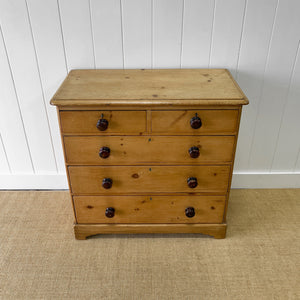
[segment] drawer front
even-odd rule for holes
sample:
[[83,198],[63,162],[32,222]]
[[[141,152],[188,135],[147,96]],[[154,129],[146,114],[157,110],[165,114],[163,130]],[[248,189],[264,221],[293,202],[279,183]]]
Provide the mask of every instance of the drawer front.
[[[61,125],[61,129],[64,134],[91,134],[95,135],[99,134],[102,135],[114,133],[131,133],[138,134],[142,133],[146,131],[146,111],[61,111],[60,114]],[[103,130],[98,129],[97,126],[98,121],[102,119],[107,120],[108,124],[107,129]]]
[[[73,196],[76,212],[77,222],[80,223],[222,223],[225,203],[225,196],[150,196]],[[193,210],[195,215],[191,218]],[[112,210],[107,208],[114,208]],[[188,218],[186,214],[190,216]]]
[[[232,134],[237,132],[238,124],[238,110],[182,110],[180,111],[152,111],[152,133],[157,133],[189,134],[197,135],[202,134]],[[192,128],[191,123],[195,127],[200,127],[198,128]]]
[[67,164],[83,164],[114,165],[123,164],[131,165],[152,163],[167,164],[191,164],[207,162],[217,163],[230,162],[232,158],[234,143],[234,136],[184,136],[180,137],[168,136],[112,136],[98,137],[94,136],[86,137],[65,136],[64,140]]
[[[88,167],[84,166],[72,166],[68,167],[72,192],[75,194],[104,194],[108,195],[130,193],[184,193],[213,192],[226,193],[227,189],[230,170],[230,165],[219,166],[127,166],[92,166]],[[112,186],[109,188],[104,188],[103,184],[107,187]]]

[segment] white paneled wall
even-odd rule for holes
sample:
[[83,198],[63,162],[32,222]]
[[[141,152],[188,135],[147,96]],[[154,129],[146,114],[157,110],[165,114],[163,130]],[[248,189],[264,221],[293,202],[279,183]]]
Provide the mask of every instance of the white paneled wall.
[[300,62],[299,53],[300,31],[300,0],[82,0],[0,0],[0,187],[5,189],[40,188],[67,188],[56,110],[48,104],[53,94],[69,71],[78,68],[228,68],[236,79],[250,100],[250,105],[244,107],[236,156],[233,187],[300,187]]

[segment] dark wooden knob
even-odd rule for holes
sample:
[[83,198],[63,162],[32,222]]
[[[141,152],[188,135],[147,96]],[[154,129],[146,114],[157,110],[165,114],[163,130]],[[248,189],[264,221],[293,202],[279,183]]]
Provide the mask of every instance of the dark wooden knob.
[[198,117],[197,112],[193,118],[192,119],[191,117],[190,124],[193,129],[198,129],[202,126],[202,122],[200,118]]
[[115,213],[115,209],[112,207],[108,207],[107,209],[106,207],[105,216],[108,218],[110,218],[114,217]]
[[108,127],[109,123],[108,120],[107,120],[103,118],[102,118],[98,120],[96,127],[101,131],[105,131]]
[[104,178],[102,182],[102,187],[106,189],[110,189],[112,186],[113,182],[111,178]]
[[200,154],[199,148],[195,146],[194,146],[189,149],[189,153],[191,158],[198,158]]
[[185,210],[185,215],[189,218],[191,218],[195,216],[195,211],[193,207],[187,207]]
[[187,181],[188,186],[191,188],[196,188],[198,184],[197,179],[198,178],[193,177],[189,177]]
[[109,157],[110,155],[110,148],[108,147],[102,147],[101,149],[100,147],[99,155],[101,158],[105,158],[104,159]]

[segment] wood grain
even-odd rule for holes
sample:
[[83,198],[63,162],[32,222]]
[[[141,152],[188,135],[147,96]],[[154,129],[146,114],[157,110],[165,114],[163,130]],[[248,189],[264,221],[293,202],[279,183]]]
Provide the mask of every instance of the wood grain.
[[[146,131],[146,111],[63,111],[60,112],[61,124],[61,129],[63,133],[83,134],[87,133],[92,134],[97,134],[101,135],[113,133],[134,133],[138,134]],[[104,119],[108,120],[109,124],[107,130],[103,131],[99,131],[96,127],[98,120],[102,118],[102,113]]]
[[[254,147],[260,149],[251,153],[252,173],[259,175],[271,172],[271,178],[282,177],[277,172],[285,172],[293,179],[299,171],[300,161],[297,132],[290,128],[300,128],[297,117],[298,105],[290,107],[286,85],[295,86],[295,99],[299,98],[299,80],[293,83],[294,75],[285,69],[290,63],[296,50],[299,39],[297,18],[300,11],[300,2],[296,0],[286,1],[271,0],[265,1],[254,0],[246,2],[246,8],[243,12],[243,1],[184,0],[184,5],[165,5],[166,1],[156,1],[161,3],[153,11],[156,15],[151,18],[153,6],[147,4],[153,1],[120,1],[123,5],[123,11],[107,10],[111,5],[108,0],[90,1],[91,23],[89,19],[88,0],[72,1],[68,0],[52,1],[27,0],[27,13],[24,1],[10,0],[2,0],[0,5],[1,25],[5,45],[7,49],[9,72],[0,66],[2,108],[1,113],[1,133],[5,150],[13,174],[24,174],[23,184],[16,180],[13,188],[17,189],[27,181],[30,190],[33,174],[38,177],[33,186],[39,181],[41,188],[48,186],[48,179],[41,182],[39,174],[53,175],[52,185],[56,184],[62,174],[60,169],[61,159],[57,145],[57,134],[51,119],[53,115],[48,114],[53,144],[53,149],[41,137],[47,135],[44,124],[46,117],[40,108],[41,93],[39,85],[33,83],[39,72],[46,103],[50,99],[51,95],[59,86],[65,66],[64,57],[65,52],[68,69],[77,68],[94,68],[93,62],[95,58],[97,68],[123,68],[122,62],[115,55],[120,43],[112,51],[106,46],[120,37],[123,29],[123,41],[125,66],[139,68],[150,68],[151,59],[157,68],[162,67],[161,63],[167,57],[169,62],[167,68],[177,67],[181,55],[181,67],[196,68],[207,67],[210,60],[209,55],[211,51],[211,66],[226,67],[233,71],[237,69],[236,79],[252,102],[243,112],[241,132],[239,138],[235,169],[239,174],[251,172],[248,166],[253,138],[260,136]],[[172,11],[169,24],[174,20],[177,26],[171,28],[176,37],[169,37],[177,42],[176,49],[181,47],[182,51],[174,51],[165,44],[167,40],[164,33],[168,26],[164,24],[165,16]],[[41,156],[41,162],[46,162],[49,157],[48,149],[55,153],[58,169],[34,163],[33,172],[30,156]],[[148,53],[161,45],[166,45],[170,51],[163,52],[158,61],[156,56],[149,57]],[[276,151],[273,162],[263,166],[259,161],[269,161],[260,155]],[[263,137],[272,136],[272,142],[266,141],[266,147],[260,147]],[[277,180],[264,180],[265,186],[269,185],[276,186]],[[31,90],[30,97],[23,98],[25,86]],[[275,90],[275,97],[268,92],[260,93],[265,88]],[[181,13],[183,8],[183,23],[180,16],[176,19],[178,8]],[[147,61],[142,61],[140,55],[147,52]],[[33,52],[28,50],[33,44],[36,51],[36,58]],[[133,2],[138,6],[134,12],[130,7]],[[112,20],[123,27],[111,26]],[[0,54],[1,61],[6,60],[5,55]],[[255,127],[257,116],[259,122],[257,131]],[[21,157],[15,149],[22,149]],[[123,20],[114,21],[116,15]],[[41,114],[43,121],[35,118]],[[106,13],[105,20],[99,17]],[[272,115],[274,120],[266,122]],[[264,124],[272,124],[265,129]],[[27,33],[31,26],[32,34]],[[245,13],[244,22],[240,21]],[[21,98],[15,100],[15,94]],[[164,7],[168,13],[161,11]],[[292,68],[298,69],[296,63]],[[277,122],[282,125],[274,127]],[[217,9],[214,14],[214,3]],[[279,58],[274,52],[280,53]],[[91,37],[93,33],[94,45]],[[290,185],[287,179],[286,186]],[[182,27],[178,28],[178,22]]]
[[249,103],[244,94],[239,91],[225,69],[177,69],[165,70],[161,69],[159,70],[74,70],[70,72],[67,79],[57,92],[51,101],[51,104],[63,106],[64,105],[108,105],[120,102],[127,104],[133,103],[142,105],[144,100],[150,103],[157,100],[165,100],[163,101],[191,99],[201,101],[203,105],[211,103],[216,104],[215,100],[222,99],[223,105],[229,104],[236,105]]
[[159,234],[182,233],[196,233],[208,235],[212,236],[217,239],[221,239],[225,238],[226,234],[227,224],[74,224],[74,230],[76,239],[83,240],[90,236],[101,234],[143,234],[155,233]]
[[[211,192],[221,192],[225,194],[227,190],[230,170],[230,166],[225,165],[223,166],[150,166],[112,166],[108,167],[98,166],[72,166],[68,167],[71,184],[72,193],[79,194],[83,194],[87,193],[108,195],[119,194],[154,193],[158,192],[169,193],[173,192],[184,193]],[[190,177],[196,177],[198,180],[198,186],[192,189],[187,186],[187,179]],[[111,188],[107,190],[101,186],[103,178],[112,178],[113,184]]]
[[[225,69],[205,70],[75,70],[70,73],[51,102],[58,106],[67,169],[76,222],[75,235],[80,239],[92,234],[105,233],[190,232],[208,233],[220,238],[225,237],[226,228],[225,221],[234,155],[242,105],[249,103],[229,72]],[[185,227],[192,224],[197,226],[193,227]],[[212,223],[214,227],[206,227]]]
[[231,168],[228,183],[228,189],[225,203],[225,207],[224,211],[223,220],[224,224],[226,222],[228,205],[229,197],[229,195],[231,191],[231,187],[233,172],[235,160],[236,151],[236,147],[237,143],[239,130],[240,120],[242,112],[242,106],[239,110],[238,120],[238,124],[237,133],[235,137],[234,145],[233,150],[233,156],[232,163],[230,167]]
[[[69,175],[67,164],[65,164],[66,175],[67,177],[68,182],[68,186],[71,197],[70,197],[72,205],[73,212],[74,214],[75,220],[76,222],[76,213],[74,203],[74,201],[72,197],[71,190],[70,176]],[[65,163],[66,161],[66,148],[64,147],[63,136],[61,133],[61,142],[63,146],[63,152]],[[57,113],[59,124],[60,130],[62,133],[61,121],[59,108],[57,106],[56,111],[57,109]]]
[[[66,161],[68,164],[101,165],[134,165],[151,163],[160,164],[187,164],[216,163],[227,163],[232,161],[232,155],[235,136],[182,136],[180,137],[174,136],[100,136],[64,136],[64,144],[66,152]],[[99,151],[101,147],[109,147],[110,151],[109,157],[104,159],[99,156]],[[188,150],[194,146],[198,147],[200,154],[198,158],[191,158]]]
[[[219,110],[183,110],[179,111],[152,111],[152,132],[157,133],[165,132],[170,133],[176,133],[195,134],[193,135],[202,134],[208,134],[212,133],[225,134],[232,134],[236,132],[237,126],[238,110],[225,110],[227,111]],[[193,129],[190,124],[190,120],[197,114],[202,122],[202,126],[198,129]]]
[[[77,223],[222,223],[225,200],[225,196],[137,196],[73,196],[76,211]],[[195,216],[191,218],[186,217],[184,209],[190,206],[194,207],[195,211]],[[115,216],[110,219],[105,216],[105,211],[107,207],[113,207],[115,210]]]
[[[177,110],[201,110],[205,109],[212,110],[232,110],[239,109],[241,105],[234,105],[236,104],[228,105],[223,105],[221,100],[210,100],[215,103],[213,105],[210,103],[203,105],[203,101],[199,103],[197,100],[187,100],[187,98],[184,102],[181,100],[172,100],[172,103],[168,102],[168,100],[162,102],[162,101],[157,100],[155,105],[153,100],[148,102],[140,100],[139,105],[135,102],[135,104],[125,103],[120,100],[119,105],[115,103],[112,105],[107,105],[106,107],[99,105],[91,105],[93,106],[86,105],[82,105],[58,106],[60,111],[98,111],[108,111],[112,109],[118,111],[118,110],[125,111],[138,111],[145,110],[149,111],[158,110],[166,110],[170,111]],[[216,104],[217,101],[220,103]]]

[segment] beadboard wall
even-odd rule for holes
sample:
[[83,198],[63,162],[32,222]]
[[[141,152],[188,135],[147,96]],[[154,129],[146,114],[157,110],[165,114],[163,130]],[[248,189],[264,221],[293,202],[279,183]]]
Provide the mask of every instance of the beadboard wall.
[[67,187],[61,143],[55,107],[49,106],[49,101],[70,69],[83,68],[228,68],[250,100],[250,105],[244,107],[236,156],[233,183],[235,188],[300,187],[300,65],[299,50],[300,28],[300,0],[89,0],[0,0],[0,148],[0,189],[62,189]]

